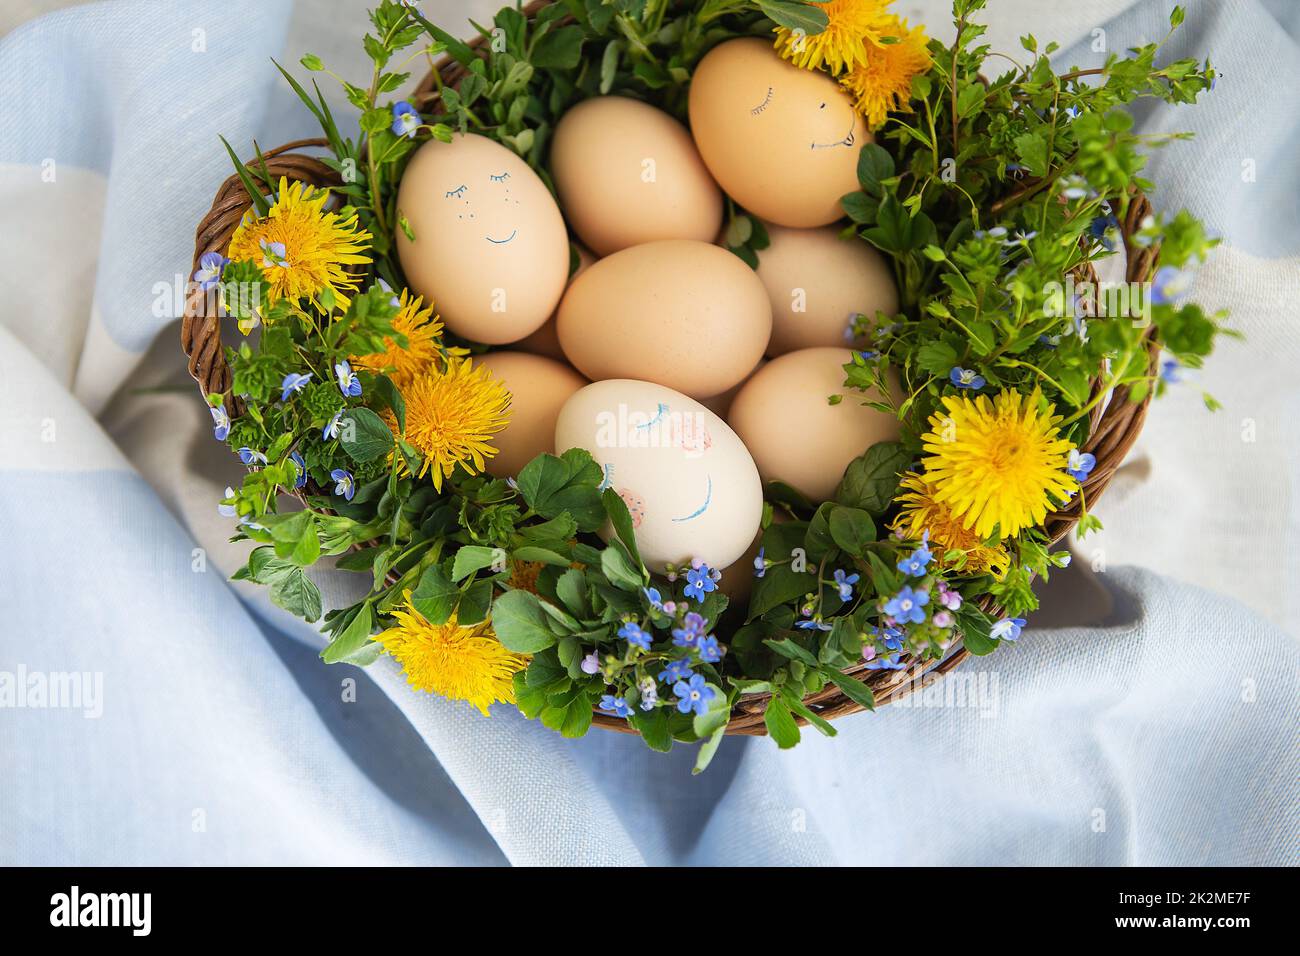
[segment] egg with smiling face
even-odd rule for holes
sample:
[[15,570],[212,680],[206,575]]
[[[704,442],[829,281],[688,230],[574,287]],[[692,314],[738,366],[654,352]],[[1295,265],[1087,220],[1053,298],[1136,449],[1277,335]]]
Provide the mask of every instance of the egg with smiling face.
[[398,255],[410,288],[434,303],[447,327],[459,336],[487,344],[504,344],[520,340],[540,327],[553,312],[563,292],[568,274],[569,248],[565,225],[557,204],[543,182],[519,156],[497,142],[475,134],[461,134],[448,143],[432,140],[419,147],[407,166],[399,187],[397,206],[414,238],[400,228],[395,232]]
[[843,217],[840,198],[859,189],[856,172],[859,150],[872,139],[863,120],[839,85],[824,73],[800,69],[781,59],[767,40],[742,37],[719,44],[699,62],[690,87],[689,118],[696,145],[711,174],[732,198],[757,216],[786,227],[809,228],[826,225]]
[[[763,508],[762,486],[756,464],[733,430],[705,406],[674,390],[647,381],[612,379],[590,384],[572,394],[560,410],[554,431],[557,454],[574,447],[589,451],[604,473],[604,486],[615,490],[627,505],[640,555],[650,571],[663,572],[668,563],[679,567],[697,558],[717,569],[729,567],[746,552],[759,526]],[[599,533],[608,541],[613,529],[607,525]]]

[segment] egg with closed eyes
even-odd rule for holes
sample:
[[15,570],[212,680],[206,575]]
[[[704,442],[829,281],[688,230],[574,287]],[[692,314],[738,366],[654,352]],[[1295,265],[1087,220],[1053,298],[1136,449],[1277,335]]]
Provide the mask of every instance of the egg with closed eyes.
[[406,223],[396,229],[396,250],[410,288],[434,303],[448,329],[465,338],[490,345],[516,342],[538,329],[555,310],[568,277],[569,247],[564,220],[550,191],[525,161],[501,144],[477,134],[460,134],[447,143],[431,140],[420,147],[409,161],[398,189],[397,210]]
[[718,45],[702,58],[693,76],[689,94],[689,116],[693,138],[707,168],[726,193],[752,213],[781,226],[809,228],[828,225],[844,216],[839,199],[859,189],[856,171],[860,148],[872,138],[847,93],[826,73],[801,69],[781,59],[767,40],[751,37],[730,40]]
[[[662,573],[668,564],[680,567],[698,558],[717,570],[730,566],[741,557],[754,539],[763,511],[762,489],[757,467],[741,440],[721,418],[685,394],[653,383],[626,379],[613,379],[592,383],[572,394],[561,409],[555,427],[555,447],[558,454],[570,448],[586,448],[604,471],[604,487],[613,488],[628,506],[640,555],[649,570]],[[599,533],[608,540],[612,532],[608,526]]]

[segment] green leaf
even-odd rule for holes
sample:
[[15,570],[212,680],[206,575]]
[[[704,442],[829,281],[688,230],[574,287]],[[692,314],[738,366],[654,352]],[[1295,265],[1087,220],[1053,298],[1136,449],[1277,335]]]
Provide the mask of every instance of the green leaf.
[[315,584],[305,576],[301,568],[296,568],[273,583],[270,592],[271,600],[278,606],[310,622],[319,620],[322,610],[321,595]]
[[446,623],[455,609],[460,597],[460,590],[436,565],[432,565],[423,572],[418,585],[411,595],[411,606],[432,624],[438,625]]
[[991,623],[985,613],[967,602],[958,614],[958,626],[961,632],[963,645],[973,656],[984,656],[996,650],[998,642],[990,636]]
[[920,346],[916,354],[916,362],[919,368],[933,376],[946,378],[958,360],[957,352],[951,344],[941,340],[927,342]]
[[849,464],[834,496],[835,500],[841,504],[862,509],[873,515],[880,515],[890,506],[896,493],[900,475],[910,464],[911,456],[899,442],[882,442],[875,445]]
[[780,26],[793,30],[798,30],[809,36],[820,34],[825,30],[829,22],[826,13],[818,7],[811,4],[789,0],[755,0],[756,4],[763,14]]
[[863,683],[853,677],[831,669],[822,669],[822,674],[855,703],[869,710],[874,710],[875,705],[874,696],[869,688]]
[[1049,159],[1048,154],[1047,135],[1045,130],[1040,129],[1031,132],[1027,132],[1015,137],[1013,141],[1020,161],[1026,168],[1030,176],[1041,177],[1046,174]]
[[587,615],[590,611],[587,600],[586,576],[583,571],[576,569],[569,569],[556,581],[556,594],[564,605],[574,616],[581,617]]
[[369,643],[373,624],[373,612],[369,603],[363,603],[359,611],[348,625],[320,654],[325,663],[336,663],[348,660]]
[[369,462],[389,452],[393,447],[393,437],[389,428],[377,414],[368,408],[359,407],[347,410],[340,420],[341,428],[341,444],[348,455],[358,462]]
[[598,487],[603,474],[589,453],[581,449],[569,449],[563,456],[539,455],[523,467],[517,478],[518,488],[526,503],[544,518],[553,518],[566,511],[576,520],[581,531],[595,531],[605,523],[606,514]]
[[620,540],[627,548],[629,555],[638,567],[644,567],[636,544],[633,524],[628,508],[620,495],[612,488],[606,488],[602,494],[602,503],[612,525]]
[[585,35],[583,28],[577,25],[569,25],[549,32],[538,40],[529,59],[534,67],[566,70],[574,68],[579,64],[581,57],[581,50]]
[[513,652],[532,654],[551,646],[556,642],[556,637],[550,630],[547,617],[537,597],[529,592],[515,589],[508,591],[497,599],[493,607],[492,622],[493,628],[502,645]]
[[868,513],[860,509],[837,505],[832,508],[829,515],[829,532],[836,545],[845,552],[856,557],[861,557],[865,551],[866,545],[876,540],[876,531],[874,523]]
[[638,591],[646,582],[643,572],[633,564],[619,544],[613,544],[601,553],[601,568],[607,580],[615,586],[627,591]]
[[521,713],[529,719],[535,719],[540,715],[546,704],[546,694],[542,689],[528,686],[526,679],[527,671],[519,671],[513,675],[512,680],[516,704]]
[[669,726],[668,712],[663,708],[656,708],[648,712],[639,712],[629,718],[629,723],[640,732],[646,745],[652,749],[661,752],[667,752],[671,750],[673,742]]
[[486,619],[492,604],[493,584],[490,579],[476,580],[472,585],[463,592],[458,603],[456,614],[458,623],[467,626],[479,623]]
[[479,546],[471,546],[467,545],[460,548],[456,553],[453,565],[452,580],[458,582],[484,568],[490,567],[504,555],[501,549]]
[[763,641],[767,646],[788,659],[801,662],[814,669],[820,666],[816,658],[813,654],[790,639],[786,638],[779,640],[769,640]]
[[857,170],[858,179],[865,192],[873,196],[880,196],[883,190],[882,182],[894,176],[895,172],[894,159],[888,151],[876,143],[867,143],[862,148],[858,155]]
[[806,720],[825,736],[832,737],[837,735],[836,729],[825,719],[806,706],[797,694],[787,689],[782,695],[791,711]]
[[726,726],[729,721],[730,713],[730,704],[726,695],[717,685],[711,683],[707,685],[714,690],[714,696],[710,703],[709,709],[703,714],[694,716],[692,725],[695,733],[701,739],[709,737],[717,730]]
[[799,743],[801,738],[800,730],[785,700],[780,697],[775,697],[770,700],[765,712],[764,721],[768,733],[781,749],[790,749]]
[[725,724],[716,730],[701,744],[697,754],[696,762],[692,770],[692,775],[702,773],[708,767],[716,753],[725,735],[727,725]]
[[[816,576],[807,570],[795,571],[790,563],[779,563],[769,567],[763,577],[755,581],[750,603],[748,619],[753,619],[815,590],[817,586]],[[767,558],[773,561],[788,562],[795,549],[803,550],[807,525],[801,521],[781,524],[773,524],[764,532],[762,545]]]
[[392,410],[396,418],[400,432],[404,433],[406,428],[406,411],[405,402],[399,391],[388,376],[381,374],[376,374],[372,383],[372,390],[376,397],[388,408]]

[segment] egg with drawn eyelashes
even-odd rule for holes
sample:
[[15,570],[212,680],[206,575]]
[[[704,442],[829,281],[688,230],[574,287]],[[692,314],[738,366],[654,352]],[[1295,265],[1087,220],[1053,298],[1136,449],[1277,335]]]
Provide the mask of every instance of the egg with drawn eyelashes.
[[[604,485],[615,490],[628,506],[642,559],[650,570],[661,573],[669,563],[680,567],[698,558],[715,568],[727,568],[743,555],[753,539],[762,517],[762,489],[757,468],[742,442],[724,421],[700,403],[667,387],[631,379],[610,379],[591,384],[574,393],[559,411],[554,441],[557,454],[571,448],[587,449],[604,471]],[[613,533],[608,525],[599,533],[608,541]]]
[[490,345],[516,342],[538,329],[555,310],[568,278],[569,245],[564,221],[552,194],[525,161],[501,144],[477,134],[460,134],[449,143],[431,140],[420,147],[409,161],[398,189],[397,210],[405,225],[396,229],[396,250],[410,288],[434,303],[447,328],[461,337]]
[[707,168],[726,193],[747,210],[778,225],[799,228],[821,227],[844,217],[840,198],[859,189],[856,164],[861,147],[872,140],[861,116],[853,108],[850,98],[830,76],[818,71],[803,70],[780,58],[768,40],[740,37],[720,44],[702,58],[693,76],[689,96],[689,115],[692,135]]

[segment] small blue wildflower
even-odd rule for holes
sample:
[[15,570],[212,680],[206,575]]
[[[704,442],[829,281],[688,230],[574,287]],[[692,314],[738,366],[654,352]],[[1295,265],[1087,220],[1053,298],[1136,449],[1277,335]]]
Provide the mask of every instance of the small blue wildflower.
[[994,639],[1013,641],[1017,640],[1027,621],[1022,618],[1003,618],[991,626],[990,635]]
[[861,350],[857,354],[862,358],[864,362],[871,362],[877,359],[880,355],[879,351]]
[[923,590],[915,591],[909,586],[903,586],[898,593],[885,604],[884,612],[902,623],[921,623],[925,621],[926,615],[923,607],[929,602],[929,593]]
[[419,114],[408,101],[400,101],[392,105],[393,120],[390,128],[394,135],[411,138],[415,136],[421,124],[421,119]]
[[661,593],[655,588],[643,587],[642,590],[647,600],[652,608],[662,611],[664,608]]
[[618,635],[630,644],[643,650],[650,650],[653,638],[634,621],[626,621],[618,631]]
[[333,438],[339,437],[341,430],[341,419],[345,409],[340,408],[322,430],[322,441],[327,441]]
[[210,411],[213,422],[214,430],[214,436],[217,440],[224,441],[228,438],[231,422],[229,417],[224,407],[224,403],[219,403],[218,405],[210,407]]
[[698,644],[699,639],[705,635],[707,621],[699,614],[695,612],[688,612],[683,618],[683,627],[672,629],[673,644],[680,647],[695,648]]
[[950,371],[949,377],[952,384],[960,388],[979,390],[986,384],[985,378],[972,369],[964,369],[955,365]]
[[345,397],[358,397],[362,395],[362,386],[356,373],[352,371],[350,364],[346,359],[335,364],[334,368],[339,386],[342,393]]
[[924,577],[928,566],[933,556],[928,547],[928,531],[926,534],[927,540],[909,555],[899,560],[897,567],[900,572],[912,577]]
[[715,591],[717,587],[712,571],[707,564],[702,562],[691,568],[687,573],[688,585],[682,590],[685,596],[694,600],[703,600],[705,594]]
[[632,714],[632,710],[624,697],[607,694],[602,696],[599,705],[600,709],[613,712],[617,717],[626,718]]
[[400,300],[398,296],[394,294],[392,288],[386,280],[379,278],[376,283],[384,290],[390,293],[389,304],[395,308],[400,308]]
[[295,451],[289,455],[290,460],[294,462],[297,470],[294,485],[295,488],[301,488],[305,486],[308,476],[305,461],[299,452]]
[[1163,266],[1156,272],[1151,281],[1151,290],[1150,297],[1153,305],[1161,305],[1170,304],[1187,292],[1192,284],[1193,274],[1190,270],[1185,270],[1172,266]]
[[300,374],[291,372],[286,375],[282,382],[282,392],[281,401],[284,402],[288,400],[291,395],[302,391],[310,381],[313,374],[309,372]]
[[685,714],[693,711],[698,715],[705,715],[709,709],[709,704],[716,695],[714,690],[708,686],[703,675],[695,674],[688,681],[678,681],[673,688],[674,694],[680,698],[677,705],[679,712]]
[[656,683],[652,678],[647,677],[639,683],[638,688],[640,695],[640,707],[643,711],[647,711],[653,710],[658,701],[658,689]]
[[1181,382],[1181,363],[1176,359],[1170,358],[1164,360],[1161,364],[1160,378],[1167,384],[1173,385]]
[[841,569],[836,569],[833,576],[838,592],[841,601],[846,602],[850,601],[853,596],[853,585],[857,583],[860,579],[860,575],[856,573],[848,575]]
[[601,668],[598,653],[593,651],[581,659],[580,665],[580,669],[584,674],[593,675],[599,672]]
[[242,463],[247,466],[256,463],[266,465],[268,460],[265,455],[246,446],[238,448],[238,454]]
[[1114,251],[1116,244],[1116,238],[1119,228],[1118,220],[1114,215],[1108,214],[1092,218],[1089,227],[1089,234],[1103,245],[1109,251]]
[[765,575],[767,568],[767,564],[765,558],[765,549],[760,547],[759,551],[753,562],[754,572],[754,577],[761,578]]
[[203,254],[199,260],[199,267],[193,275],[193,281],[197,283],[202,291],[207,292],[220,283],[225,267],[231,261],[216,251]]
[[1090,453],[1081,453],[1077,448],[1070,451],[1067,463],[1067,472],[1079,482],[1083,482],[1096,465],[1096,457]]
[[722,651],[716,636],[709,635],[699,639],[697,646],[697,650],[702,661],[706,663],[716,663],[720,661],[722,656]]
[[899,628],[895,627],[884,627],[877,630],[876,634],[883,646],[892,651],[900,651],[902,647],[904,632]]
[[277,267],[286,268],[290,265],[287,256],[285,244],[281,242],[269,242],[265,239],[260,239],[259,245],[263,253],[262,267],[267,268]]
[[1063,188],[1060,194],[1069,200],[1080,199],[1087,197],[1089,193],[1089,188],[1086,180],[1082,176],[1074,175],[1061,180],[1060,184]]
[[[219,503],[217,507],[218,512],[222,517],[232,518],[237,516],[237,511],[234,504]],[[228,485],[225,490],[225,499],[231,499],[235,497],[235,491]]]
[[691,678],[694,674],[687,659],[676,659],[668,662],[665,669],[659,673],[658,679],[665,683],[673,683]]
[[346,469],[333,469],[330,474],[335,483],[334,494],[343,496],[350,502],[356,493],[355,477]]
[[817,617],[796,621],[794,627],[801,629],[810,630],[829,631],[833,629],[832,625],[826,623]]
[[894,653],[886,657],[876,657],[866,662],[865,669],[870,670],[902,670],[906,666],[900,662],[898,653]]

